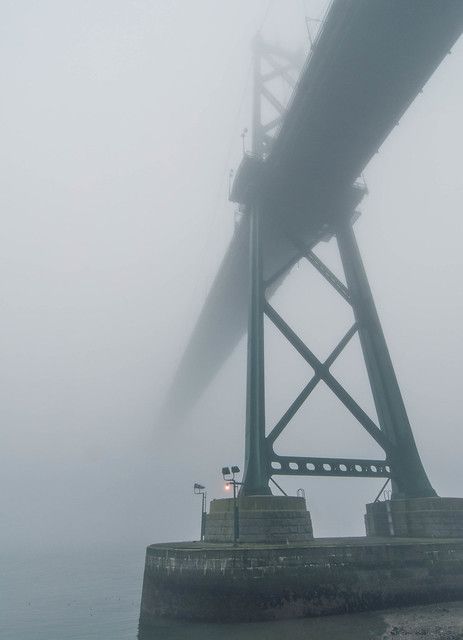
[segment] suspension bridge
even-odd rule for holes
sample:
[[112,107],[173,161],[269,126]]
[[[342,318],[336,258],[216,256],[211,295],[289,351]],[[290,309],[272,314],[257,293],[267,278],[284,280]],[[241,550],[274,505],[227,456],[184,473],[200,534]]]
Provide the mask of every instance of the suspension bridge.
[[[246,597],[222,585],[234,602],[227,612],[211,595],[205,596],[207,581],[195,583],[194,572],[182,564],[182,548],[176,550],[179,567],[198,588],[198,617],[237,617],[244,608],[250,618],[276,614],[271,598],[288,590],[298,594],[284,605],[295,612],[300,605],[305,615],[317,611],[317,593],[323,592],[335,611],[336,572],[357,585],[341,597],[346,608],[353,608],[360,589],[366,602],[392,602],[391,598],[441,598],[444,591],[463,594],[463,571],[454,567],[456,579],[449,579],[444,566],[449,557],[463,557],[463,499],[438,497],[422,464],[355,236],[356,210],[366,191],[358,178],[453,46],[463,30],[463,2],[459,0],[333,0],[301,71],[299,57],[256,36],[253,46],[253,87],[252,148],[243,158],[232,185],[230,199],[238,204],[242,214],[177,372],[165,411],[179,421],[193,406],[247,331],[246,410],[244,472],[238,499],[212,500],[205,528],[205,544],[199,564],[207,575],[207,561],[218,558],[216,544],[299,544],[300,570],[292,572],[291,558],[279,563],[271,553],[264,561],[256,550],[255,565],[263,569]],[[392,497],[366,505],[366,538],[354,545],[341,539],[332,548],[329,562],[313,539],[310,515],[301,496],[272,495],[276,475],[300,476],[379,477],[392,484]],[[272,297],[291,269],[301,259],[307,260],[352,310],[352,325],[322,362],[272,305]],[[385,453],[381,458],[314,457],[309,451],[295,451],[293,455],[277,455],[274,446],[294,416],[322,381]],[[267,424],[265,410],[264,316],[268,318],[315,372],[276,424]],[[330,369],[354,335],[358,335],[376,411],[375,418],[367,414],[336,378]],[[335,238],[344,273],[342,281],[313,252],[319,241]],[[162,553],[154,544],[147,552],[148,577],[164,585]],[[247,564],[234,546],[223,557],[231,558],[230,575],[243,577]],[[418,587],[417,565],[431,581],[432,569],[425,559],[435,550],[438,579],[426,587]],[[169,612],[167,599],[159,595],[144,598],[146,611]],[[272,88],[276,77],[293,92],[286,107]],[[257,579],[261,575],[280,575],[278,584],[270,588]],[[391,572],[406,565],[409,578],[391,582]],[[382,586],[377,567],[386,562],[389,570]],[[361,588],[359,572],[363,561],[369,577]],[[396,543],[387,563],[385,539]],[[310,557],[317,565],[316,579],[309,573]],[[345,569],[348,555],[354,559],[350,571]],[[210,581],[219,579],[211,568]],[[180,600],[171,609],[182,610]],[[417,539],[431,542],[419,547]]]

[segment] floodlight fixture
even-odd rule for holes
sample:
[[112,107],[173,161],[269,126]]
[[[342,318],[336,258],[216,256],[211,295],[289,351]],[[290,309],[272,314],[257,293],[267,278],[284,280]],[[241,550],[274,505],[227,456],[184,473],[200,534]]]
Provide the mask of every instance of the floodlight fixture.
[[237,497],[237,488],[243,483],[235,479],[236,474],[240,473],[240,468],[235,465],[228,467],[222,467],[222,474],[225,481],[225,490],[229,492],[232,487],[233,491],[233,540],[235,545],[239,539],[239,507]]

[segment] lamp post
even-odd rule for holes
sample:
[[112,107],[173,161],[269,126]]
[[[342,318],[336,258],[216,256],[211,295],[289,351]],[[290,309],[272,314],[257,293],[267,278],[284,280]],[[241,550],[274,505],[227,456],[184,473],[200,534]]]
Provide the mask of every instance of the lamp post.
[[227,467],[222,467],[222,475],[226,483],[226,487],[233,486],[233,537],[234,544],[238,543],[239,535],[239,511],[237,497],[237,486],[241,486],[242,482],[236,480],[235,477],[236,474],[240,473],[240,469],[236,466],[232,466],[231,468]]
[[207,493],[204,486],[198,483],[194,483],[194,494],[201,495],[202,499],[201,506],[201,519],[200,540],[204,542],[205,532],[206,508],[206,503]]

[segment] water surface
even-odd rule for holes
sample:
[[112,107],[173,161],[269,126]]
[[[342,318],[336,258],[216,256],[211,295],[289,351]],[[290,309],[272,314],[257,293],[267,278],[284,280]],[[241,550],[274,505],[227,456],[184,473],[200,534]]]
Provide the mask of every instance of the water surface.
[[[34,552],[27,549],[2,557],[0,576],[0,639],[6,640],[138,640],[138,620],[145,549],[128,546],[119,548],[77,549]],[[386,627],[381,614],[368,613],[324,618],[264,623],[232,624],[225,625],[160,621],[155,628],[140,633],[140,640],[278,640],[285,638],[292,640],[374,640],[383,636]]]

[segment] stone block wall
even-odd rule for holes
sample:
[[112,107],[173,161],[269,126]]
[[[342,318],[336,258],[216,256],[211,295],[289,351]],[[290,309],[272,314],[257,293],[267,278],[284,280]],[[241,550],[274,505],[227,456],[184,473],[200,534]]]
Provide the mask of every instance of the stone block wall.
[[[301,497],[283,496],[245,496],[237,499],[239,526],[239,542],[272,543],[303,542],[313,538],[311,519],[306,507],[305,499]],[[209,513],[206,517],[205,540],[209,542],[232,542],[234,530],[234,502],[232,498],[212,500]]]
[[424,538],[463,538],[463,498],[449,498],[433,497],[431,498],[420,498],[379,501],[375,503],[367,504],[365,521],[367,536],[388,536]]
[[393,538],[353,538],[349,539],[320,539],[298,544],[258,545],[207,544],[199,542],[151,545],[147,550],[140,619],[141,628],[164,616],[182,619],[229,622],[278,619],[333,614],[463,598],[463,540],[417,540]]

